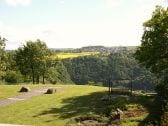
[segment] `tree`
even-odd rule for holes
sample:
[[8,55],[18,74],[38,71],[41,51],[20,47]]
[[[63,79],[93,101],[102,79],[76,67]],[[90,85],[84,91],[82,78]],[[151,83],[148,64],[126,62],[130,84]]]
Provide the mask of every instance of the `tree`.
[[72,83],[71,79],[70,78],[69,73],[68,73],[66,68],[63,64],[62,61],[55,59],[56,60],[52,60],[46,61],[49,63],[46,73],[46,79],[52,83],[60,82],[67,83]]
[[154,73],[158,75],[159,78],[163,78],[160,80],[163,80],[162,85],[165,87],[160,89],[168,90],[168,85],[167,83],[168,77],[166,73],[168,72],[168,8],[166,9],[162,8],[161,6],[157,6],[154,12],[153,13],[152,18],[144,23],[144,33],[142,37],[142,43],[140,47],[137,50],[135,54],[135,58],[139,60],[139,62],[148,68]]
[[6,39],[1,37],[0,35],[0,78],[1,80],[4,76],[4,72],[6,68],[5,62],[6,60],[5,49],[5,45]]
[[146,22],[144,24],[145,31],[142,37],[142,43],[141,45],[136,52],[135,56],[140,62],[148,68],[150,68],[152,72],[157,73],[168,68],[168,9],[163,9],[162,7],[158,6],[157,5],[155,12],[153,12],[152,18]]
[[42,74],[44,74],[45,70],[46,66],[45,68],[46,58],[48,57],[49,53],[49,51],[45,43],[39,40],[34,41],[36,42],[28,41],[27,42],[25,46],[24,44],[22,48],[21,46],[16,52],[16,63],[20,71],[23,75],[28,75],[32,77],[33,85],[35,82],[39,83],[39,79]]

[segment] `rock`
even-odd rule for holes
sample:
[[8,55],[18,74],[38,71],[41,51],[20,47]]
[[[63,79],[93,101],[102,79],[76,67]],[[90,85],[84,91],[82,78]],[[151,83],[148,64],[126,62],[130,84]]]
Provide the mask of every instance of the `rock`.
[[30,88],[28,87],[22,87],[19,92],[29,92],[30,90]]
[[117,111],[113,111],[115,112],[111,112],[111,117],[114,119],[116,119],[118,114]]
[[52,94],[56,92],[56,89],[52,88],[49,88],[46,93],[47,94]]
[[124,115],[123,111],[118,108],[116,110],[118,114],[118,119],[121,119],[119,120],[123,119],[123,113]]
[[117,111],[111,112],[111,116],[113,120],[119,120],[123,119],[123,111],[118,108],[115,110]]

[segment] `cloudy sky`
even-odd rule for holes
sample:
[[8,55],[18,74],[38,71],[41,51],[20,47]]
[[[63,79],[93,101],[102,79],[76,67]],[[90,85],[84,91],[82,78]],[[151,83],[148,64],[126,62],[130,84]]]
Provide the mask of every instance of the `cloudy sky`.
[[41,39],[47,43],[48,47],[53,48],[74,48],[91,45],[118,46],[140,45],[140,42],[143,31],[143,27],[142,26],[143,22],[149,19],[156,5],[168,6],[168,0],[0,0],[0,35],[4,37],[8,40],[6,44],[6,49],[15,49],[24,44],[26,40],[32,40]]

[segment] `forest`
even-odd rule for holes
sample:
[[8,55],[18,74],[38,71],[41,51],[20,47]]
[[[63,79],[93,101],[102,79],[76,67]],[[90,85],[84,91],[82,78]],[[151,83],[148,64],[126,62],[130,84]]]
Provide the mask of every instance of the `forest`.
[[[131,83],[132,83],[134,89],[139,90],[154,91],[154,84],[156,79],[154,75],[148,70],[144,67],[140,66],[134,56],[135,49],[128,50],[129,47],[117,47],[110,52],[107,53],[106,51],[93,54],[92,52],[94,47],[90,47],[90,55],[80,55],[76,57],[70,57],[62,59],[56,56],[58,52],[52,50],[48,48],[44,42],[38,40],[34,42],[28,42],[22,47],[17,50],[9,51],[4,51],[4,57],[6,61],[3,67],[5,67],[4,71],[0,71],[4,74],[1,74],[1,82],[5,81],[7,84],[30,83],[32,82],[37,84],[40,83],[63,83],[63,84],[70,83],[83,85],[87,85],[108,86],[109,79],[113,81],[113,86],[118,87],[129,88]],[[83,52],[78,53],[82,54]],[[71,53],[68,54],[71,55]]]

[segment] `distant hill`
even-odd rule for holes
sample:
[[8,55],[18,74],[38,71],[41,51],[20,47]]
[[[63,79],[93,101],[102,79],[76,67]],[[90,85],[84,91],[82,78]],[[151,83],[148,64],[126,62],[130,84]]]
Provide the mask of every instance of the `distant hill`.
[[55,50],[57,52],[71,52],[75,53],[86,52],[97,52],[106,53],[110,53],[114,52],[112,53],[123,51],[133,51],[138,47],[134,46],[115,46],[111,47],[99,46],[88,46],[84,47],[75,49],[69,48],[63,48],[59,49],[59,48],[56,49],[52,48],[52,50]]
[[[137,47],[138,46],[114,46],[110,47],[100,46],[85,46],[87,47],[75,48],[49,48],[52,50],[56,52],[65,52],[70,53],[68,52],[73,53],[88,52],[93,52],[108,53],[124,51],[135,51]],[[6,50],[6,52],[10,52],[15,50]]]

